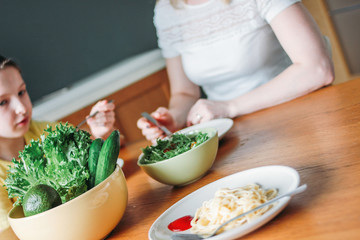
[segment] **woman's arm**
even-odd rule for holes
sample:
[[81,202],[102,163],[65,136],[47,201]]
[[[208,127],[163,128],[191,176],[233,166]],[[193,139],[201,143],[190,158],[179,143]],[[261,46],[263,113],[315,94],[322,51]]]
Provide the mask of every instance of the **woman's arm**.
[[[189,111],[193,105],[200,97],[200,88],[189,80],[186,76],[182,66],[181,57],[177,55],[177,57],[166,59],[166,64],[170,85],[170,91],[171,93],[169,106],[168,108],[160,107],[150,114],[155,118],[155,119],[171,131],[176,131],[184,127],[186,123],[186,119]],[[143,117],[137,121],[138,128],[141,129],[143,135],[149,140],[155,143],[157,138],[165,137],[165,134],[157,127]]]
[[179,129],[185,126],[187,116],[189,111],[194,104],[200,97],[200,87],[190,81],[187,77],[183,69],[181,58],[181,56],[179,56],[170,59],[166,59],[166,64],[168,76],[169,76],[171,96],[169,106],[169,110],[175,122],[176,129]]
[[285,102],[306,94],[317,89],[332,83],[334,79],[333,65],[325,43],[324,39],[311,16],[301,3],[297,3],[282,11],[279,15],[274,18],[270,24],[282,46],[292,60],[293,64],[286,69],[272,80],[248,93],[228,102],[228,117],[234,117],[253,112]]

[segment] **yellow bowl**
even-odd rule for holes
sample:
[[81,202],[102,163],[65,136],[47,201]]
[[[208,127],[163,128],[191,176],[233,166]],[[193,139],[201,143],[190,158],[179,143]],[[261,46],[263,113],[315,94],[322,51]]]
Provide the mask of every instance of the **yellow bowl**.
[[78,240],[82,239],[91,240],[97,240],[102,239],[110,233],[120,221],[126,209],[128,198],[128,192],[125,178],[121,169],[118,165],[114,172],[105,180],[93,188],[79,196],[59,206],[39,214],[27,217],[24,217],[23,211],[21,206],[14,207],[9,213],[8,218],[10,225],[17,236],[22,240]]
[[150,177],[162,183],[170,185],[181,186],[189,184],[198,180],[211,168],[216,157],[218,146],[218,136],[216,128],[206,128],[202,129],[183,132],[185,134],[195,134],[201,132],[208,133],[209,139],[203,143],[193,148],[188,151],[169,159],[149,164],[145,164],[141,163],[142,159],[145,156],[142,154],[140,155],[137,163]]

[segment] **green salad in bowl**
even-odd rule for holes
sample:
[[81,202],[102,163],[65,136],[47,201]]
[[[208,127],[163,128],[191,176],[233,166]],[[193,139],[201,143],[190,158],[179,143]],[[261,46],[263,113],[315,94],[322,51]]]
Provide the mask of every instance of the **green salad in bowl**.
[[172,158],[185,152],[201,144],[210,138],[206,132],[197,132],[199,133],[187,134],[176,133],[169,138],[165,139],[158,139],[156,145],[152,146],[148,146],[144,149],[142,149],[144,156],[142,159],[141,163],[144,164],[154,163],[157,162]]
[[175,133],[171,137],[164,139],[158,139],[156,145],[150,146],[144,148],[138,160],[138,164],[149,176],[158,181],[165,184],[179,186],[185,185],[193,182],[199,179],[211,168],[216,157],[218,146],[218,139],[217,130],[214,128],[206,128],[202,129],[179,133]]

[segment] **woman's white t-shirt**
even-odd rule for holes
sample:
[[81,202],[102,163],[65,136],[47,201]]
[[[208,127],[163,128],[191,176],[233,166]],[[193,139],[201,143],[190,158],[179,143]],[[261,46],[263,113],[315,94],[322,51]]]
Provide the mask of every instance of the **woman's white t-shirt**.
[[291,61],[281,46],[269,24],[273,18],[283,10],[299,0],[232,0],[229,5],[220,0],[211,0],[198,5],[189,5],[183,4],[176,9],[170,4],[170,0],[160,0],[155,7],[154,23],[157,31],[159,45],[165,58],[171,58],[181,55],[184,70],[188,78],[197,85],[201,86],[207,95],[208,99],[215,100],[229,100],[241,95],[272,79],[290,65]]

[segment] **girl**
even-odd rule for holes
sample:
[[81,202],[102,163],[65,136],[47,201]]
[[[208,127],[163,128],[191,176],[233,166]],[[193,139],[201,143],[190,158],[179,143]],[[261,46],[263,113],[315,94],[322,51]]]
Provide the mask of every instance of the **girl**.
[[[32,114],[32,104],[29,96],[26,90],[26,86],[22,78],[20,69],[15,62],[0,55],[0,239],[6,239],[2,236],[8,236],[6,232],[11,231],[7,219],[7,214],[12,207],[13,201],[8,198],[7,191],[3,186],[7,171],[12,159],[18,157],[19,151],[23,150],[26,144],[29,144],[31,139],[38,139],[48,125],[55,126],[57,123],[41,122],[31,120]],[[114,111],[115,105],[104,100],[99,102],[93,106],[91,112],[100,111],[97,115],[87,121],[94,138],[106,138],[114,129],[115,116]]]

